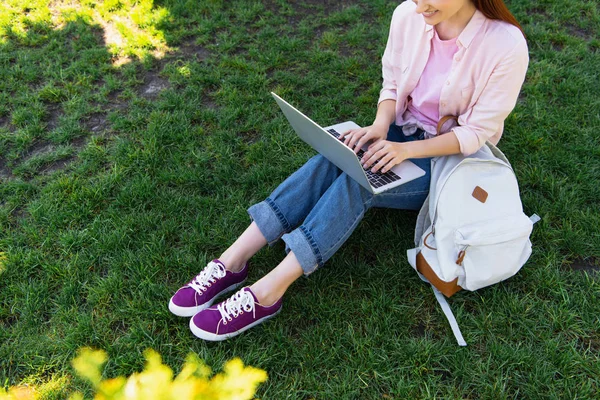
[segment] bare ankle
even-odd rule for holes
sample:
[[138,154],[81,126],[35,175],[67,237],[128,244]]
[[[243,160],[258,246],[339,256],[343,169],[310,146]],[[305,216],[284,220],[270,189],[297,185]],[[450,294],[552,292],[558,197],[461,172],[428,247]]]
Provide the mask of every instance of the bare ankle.
[[246,264],[247,260],[239,260],[231,258],[226,257],[228,256],[222,255],[219,259],[223,264],[225,266],[226,270],[236,273],[242,270]]
[[230,268],[226,267],[226,269],[234,273],[238,273],[239,272],[244,268],[245,264],[246,263],[239,263],[241,264],[236,264],[231,266]]
[[264,291],[261,287],[257,287],[257,285],[252,285],[250,288],[261,305],[267,307],[272,305],[279,300],[283,296],[277,293],[273,293],[269,291]]

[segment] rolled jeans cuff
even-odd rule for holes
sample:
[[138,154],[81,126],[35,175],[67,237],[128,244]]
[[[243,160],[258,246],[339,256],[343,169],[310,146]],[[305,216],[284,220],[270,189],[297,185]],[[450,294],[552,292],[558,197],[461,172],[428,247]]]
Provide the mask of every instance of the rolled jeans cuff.
[[290,227],[288,222],[285,218],[277,205],[269,198],[250,207],[247,211],[252,221],[255,222],[261,232],[267,241],[269,246],[273,246]]
[[323,259],[316,242],[308,229],[302,225],[290,233],[282,235],[282,239],[286,244],[286,253],[293,252],[300,265],[303,270],[305,276],[309,275],[319,267],[323,265]]

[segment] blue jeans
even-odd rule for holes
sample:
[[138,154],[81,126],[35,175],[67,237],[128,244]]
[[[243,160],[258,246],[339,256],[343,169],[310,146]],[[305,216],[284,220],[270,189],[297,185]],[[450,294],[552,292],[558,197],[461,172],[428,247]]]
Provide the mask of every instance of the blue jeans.
[[[320,154],[313,157],[283,182],[263,201],[250,207],[247,211],[271,247],[280,237],[285,241],[287,253],[293,251],[303,270],[305,275],[309,275],[324,264],[341,246],[349,237],[370,207],[419,210],[429,192],[430,174],[430,158],[416,159],[410,160],[426,171],[427,175],[377,195],[372,194]],[[389,141],[402,142],[424,139],[424,131],[418,130],[414,135],[406,137],[400,127],[391,124],[387,137]]]

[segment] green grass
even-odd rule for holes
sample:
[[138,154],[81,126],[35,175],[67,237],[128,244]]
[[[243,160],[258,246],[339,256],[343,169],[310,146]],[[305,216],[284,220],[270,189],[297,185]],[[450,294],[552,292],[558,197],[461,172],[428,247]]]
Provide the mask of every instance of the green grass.
[[[62,399],[70,389],[85,387],[73,374],[69,363],[81,346],[99,347],[109,352],[106,377],[141,370],[143,350],[152,346],[176,370],[191,350],[216,369],[235,356],[269,373],[257,396],[267,399],[468,398],[600,398],[600,208],[600,112],[600,9],[595,1],[510,0],[509,6],[524,26],[532,58],[518,106],[508,119],[500,146],[516,168],[526,212],[542,216],[533,233],[534,254],[519,274],[508,281],[473,293],[459,293],[450,301],[469,346],[459,349],[430,289],[417,278],[406,261],[405,250],[411,246],[416,213],[372,209],[355,233],[322,270],[295,283],[286,295],[283,313],[271,322],[225,343],[207,343],[194,339],[184,321],[170,314],[166,307],[170,294],[237,238],[249,222],[245,209],[263,198],[315,153],[298,139],[268,93],[275,90],[323,125],[350,119],[364,126],[373,120],[380,84],[380,60],[395,2],[356,0],[343,2],[287,1],[89,1],[8,0],[0,4],[0,251],[8,257],[0,271],[0,385],[29,384],[38,386],[48,399]],[[251,283],[283,259],[283,244],[259,252],[252,261]]]

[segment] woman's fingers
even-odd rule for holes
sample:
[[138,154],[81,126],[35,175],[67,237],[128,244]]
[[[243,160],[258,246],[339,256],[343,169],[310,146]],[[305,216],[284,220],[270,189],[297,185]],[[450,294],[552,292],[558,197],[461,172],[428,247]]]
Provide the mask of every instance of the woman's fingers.
[[373,139],[374,135],[372,132],[368,132],[358,141],[354,150],[355,154],[356,153],[369,141]]
[[393,167],[398,164],[398,163],[395,157],[392,157],[383,168],[382,167],[381,173],[386,173]]
[[358,130],[354,129],[351,129],[341,133],[340,134],[338,138],[338,139],[343,141],[346,145],[351,136]]
[[369,132],[365,130],[365,131],[355,135],[353,137],[349,144],[349,147],[354,150],[356,154],[360,149],[362,145],[359,144],[366,138],[370,136],[370,132]]
[[387,168],[390,162],[393,161],[394,157],[392,154],[388,153],[386,155],[382,157],[379,161],[377,161],[372,169],[372,173],[377,173],[380,169],[382,173],[388,172],[387,171],[386,167]]
[[348,130],[344,132],[340,133],[339,139],[341,140],[342,139],[347,135],[353,132],[355,130],[349,129],[351,130]]
[[357,129],[353,130],[350,130],[340,135],[340,140],[343,139],[344,144],[349,145],[350,142],[354,136],[359,135],[360,135],[362,129]]
[[367,151],[368,152],[376,148],[374,147],[380,144],[385,141],[385,139],[375,138],[372,143],[368,146]]
[[364,145],[371,141],[375,142],[368,147],[372,148],[374,144],[383,140],[377,132],[372,130],[370,126],[365,128],[353,129],[344,132],[340,134],[339,139],[346,145],[356,153],[358,153]]
[[387,155],[387,150],[383,149],[374,154],[371,158],[367,166],[366,167],[367,169],[373,167],[371,172],[376,172],[378,168],[379,164],[383,158]]
[[376,161],[381,158],[387,153],[386,146],[386,141],[380,141],[374,146],[364,154],[362,159],[364,168],[367,169]]
[[368,158],[366,162],[363,166],[366,169],[373,165],[373,167],[371,171],[375,173],[386,173],[393,167],[408,158],[407,149],[400,143],[388,142],[386,141],[382,144],[378,144],[365,154]]
[[347,136],[344,142],[344,144],[345,144],[350,147],[351,140],[357,135],[361,133],[359,131],[355,131],[353,132]]

